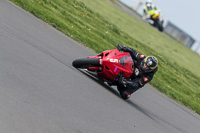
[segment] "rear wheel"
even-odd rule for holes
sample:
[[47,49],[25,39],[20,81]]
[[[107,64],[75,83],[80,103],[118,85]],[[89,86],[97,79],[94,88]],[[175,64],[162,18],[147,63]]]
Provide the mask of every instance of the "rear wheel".
[[80,58],[82,59],[77,59],[72,62],[72,65],[76,68],[85,68],[92,67],[96,67],[100,66],[99,61],[99,59],[95,58]]

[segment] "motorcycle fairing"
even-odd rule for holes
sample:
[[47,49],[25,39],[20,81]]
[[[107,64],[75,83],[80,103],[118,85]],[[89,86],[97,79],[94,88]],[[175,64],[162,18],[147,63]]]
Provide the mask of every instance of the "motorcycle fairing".
[[97,58],[101,59],[99,60],[101,67],[101,71],[98,72],[98,76],[106,81],[114,82],[118,74],[122,71],[123,76],[126,77],[130,77],[134,72],[134,63],[129,53],[127,52],[121,52],[116,49],[112,50],[108,50],[104,51],[96,56],[91,56],[88,58]]

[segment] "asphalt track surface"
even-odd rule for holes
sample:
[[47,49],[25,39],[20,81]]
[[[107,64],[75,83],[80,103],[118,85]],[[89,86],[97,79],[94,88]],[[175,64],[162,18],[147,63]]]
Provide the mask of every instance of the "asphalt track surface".
[[130,132],[141,133],[198,133],[200,130],[200,117],[188,109],[178,104],[164,95],[149,86],[147,86],[134,93],[130,99],[126,101],[122,100],[115,89],[100,83],[78,70],[72,67],[71,63],[74,59],[96,54],[75,41],[71,39],[47,24],[6,0],[1,0],[0,3],[0,90],[0,132],[3,133],[126,133]]

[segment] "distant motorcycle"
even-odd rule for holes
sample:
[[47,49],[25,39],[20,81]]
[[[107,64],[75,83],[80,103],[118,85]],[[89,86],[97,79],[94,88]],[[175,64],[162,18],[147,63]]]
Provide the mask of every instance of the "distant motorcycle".
[[164,21],[161,16],[160,10],[158,9],[159,10],[155,10],[153,15],[150,17],[146,18],[149,24],[157,28],[158,28],[158,30],[162,32],[164,29],[163,25]]
[[[134,62],[132,58],[128,52],[121,52],[117,49],[112,49],[114,50],[108,50],[104,51],[96,56],[90,56],[87,58],[83,58],[74,60],[72,63],[72,65],[76,68],[85,68],[89,71],[97,72],[97,75],[101,80],[105,81],[110,85],[115,84],[116,81],[120,74],[121,74],[126,78],[131,77],[131,76],[134,72]],[[127,99],[121,92],[120,94],[123,99]]]

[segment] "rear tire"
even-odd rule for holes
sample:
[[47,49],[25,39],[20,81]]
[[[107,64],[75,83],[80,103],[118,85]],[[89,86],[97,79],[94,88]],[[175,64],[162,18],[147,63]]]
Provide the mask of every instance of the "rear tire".
[[72,62],[72,65],[76,68],[85,68],[92,67],[96,67],[100,66],[99,61],[99,59],[95,58],[80,58],[82,59],[77,59]]

